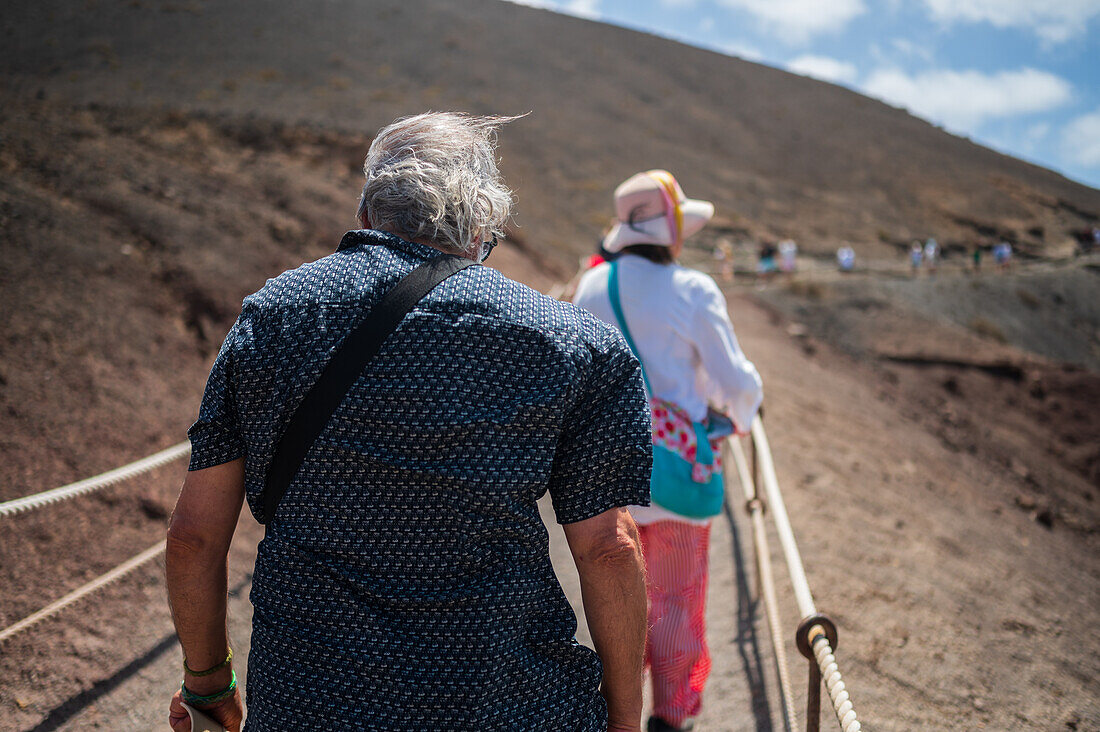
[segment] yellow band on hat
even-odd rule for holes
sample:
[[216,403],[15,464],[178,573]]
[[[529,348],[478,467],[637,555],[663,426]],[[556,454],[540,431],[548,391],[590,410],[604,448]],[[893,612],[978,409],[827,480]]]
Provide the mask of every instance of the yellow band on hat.
[[679,244],[683,237],[683,229],[684,219],[681,204],[682,194],[674,177],[667,171],[657,169],[646,172],[649,176],[659,184],[672,206],[672,214],[675,225],[673,245]]

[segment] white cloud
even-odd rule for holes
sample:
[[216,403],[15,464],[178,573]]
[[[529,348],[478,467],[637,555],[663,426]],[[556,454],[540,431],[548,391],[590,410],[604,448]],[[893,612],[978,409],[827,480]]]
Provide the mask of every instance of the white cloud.
[[600,17],[599,8],[599,0],[570,0],[562,6],[563,12],[577,16],[592,19],[597,19]]
[[599,0],[506,0],[506,2],[578,16],[591,19],[597,19],[601,17],[599,10]]
[[829,57],[812,55],[802,55],[787,63],[786,68],[795,73],[835,83],[849,83],[854,82],[858,74],[856,65]]
[[715,22],[713,17],[707,16],[700,19],[699,24],[699,30],[704,33],[711,31],[715,26]]
[[550,0],[503,0],[506,2],[510,2],[514,4],[549,10],[558,10],[557,4]]
[[853,19],[867,10],[862,0],[743,0],[717,0],[722,5],[747,12],[758,20],[766,30],[791,43],[802,43],[814,35],[842,29]]
[[1085,33],[1088,21],[1100,13],[1100,0],[924,0],[933,18],[947,24],[958,22],[987,22],[998,28],[1014,27],[1033,30],[1046,43],[1058,43]]
[[1042,141],[1049,134],[1051,127],[1050,123],[1046,122],[1041,122],[1029,126],[1025,131],[1024,136],[1026,141],[1032,145]]
[[1049,110],[1065,104],[1072,96],[1072,87],[1067,81],[1053,74],[1031,68],[1025,68],[1015,71],[1002,71],[990,74],[977,71],[936,70],[910,75],[896,69],[880,69],[871,74],[862,85],[863,90],[870,95],[907,108],[913,113],[958,131],[971,132],[987,120]]
[[931,49],[904,38],[895,38],[891,40],[891,46],[904,56],[914,57],[930,63],[933,57],[933,53]]
[[1052,127],[1050,122],[1038,122],[1027,126],[1020,134],[1007,138],[997,146],[1011,154],[1032,154],[1038,145],[1048,138]]
[[731,41],[722,43],[715,48],[726,55],[738,57],[745,60],[757,62],[764,60],[764,55],[762,51],[753,45],[740,41]]
[[1100,107],[1091,113],[1076,117],[1067,124],[1062,132],[1061,146],[1063,157],[1068,165],[1079,165],[1092,168],[1100,168]]

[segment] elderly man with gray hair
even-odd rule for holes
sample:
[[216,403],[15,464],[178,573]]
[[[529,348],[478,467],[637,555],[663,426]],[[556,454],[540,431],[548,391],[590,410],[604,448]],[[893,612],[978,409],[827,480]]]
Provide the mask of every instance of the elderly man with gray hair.
[[[243,501],[267,531],[258,551],[251,595],[254,610],[244,730],[639,730],[646,611],[645,588],[636,527],[624,506],[649,503],[650,425],[639,365],[616,330],[569,304],[559,303],[478,264],[508,219],[512,199],[496,167],[494,130],[509,119],[432,112],[397,121],[380,132],[367,154],[358,230],[347,232],[335,253],[274,278],[245,301],[212,369],[191,437],[193,456],[168,532],[166,584],[184,657],[184,682],[171,701],[169,722],[176,732],[191,728],[184,702],[236,731],[243,717],[226,626],[226,556]],[[576,618],[554,574],[537,502],[548,491],[577,567],[595,652],[576,641]]]

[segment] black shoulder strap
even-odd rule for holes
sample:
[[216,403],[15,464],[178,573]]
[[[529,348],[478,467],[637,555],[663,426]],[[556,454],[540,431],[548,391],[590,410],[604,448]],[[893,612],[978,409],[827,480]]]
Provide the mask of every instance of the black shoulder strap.
[[284,494],[296,475],[308,451],[367,364],[378,352],[386,339],[398,326],[408,312],[429,292],[446,278],[476,263],[472,260],[452,255],[443,255],[424,262],[396,284],[342,342],[317,381],[304,398],[291,418],[287,428],[277,446],[267,474],[263,496],[264,524],[270,524]]

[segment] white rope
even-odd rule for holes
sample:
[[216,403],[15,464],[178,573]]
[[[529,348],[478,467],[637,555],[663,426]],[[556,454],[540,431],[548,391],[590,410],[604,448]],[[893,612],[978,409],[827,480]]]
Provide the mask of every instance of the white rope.
[[816,613],[813,599],[803,565],[781,494],[769,445],[761,418],[757,416],[751,425],[751,433],[757,449],[757,455],[766,493],[768,505],[774,521],[779,539],[785,555],[797,603],[802,617],[807,617]]
[[0,643],[23,630],[57,613],[91,593],[118,579],[151,560],[164,551],[165,544],[162,540],[134,557],[29,616],[0,631]]
[[[769,445],[761,418],[757,416],[752,424],[751,433],[759,466],[767,496],[767,501],[786,560],[799,610],[804,618],[815,615],[816,610],[803,565],[781,494]],[[809,630],[807,635],[842,732],[859,732],[861,728],[824,628],[816,623]],[[736,438],[730,438],[731,447],[747,498],[755,497],[755,486],[743,452]],[[768,558],[767,541],[758,542],[756,551],[759,563],[761,557]],[[754,536],[757,522],[763,524],[762,517],[754,515]],[[755,508],[751,512],[758,515],[761,509]],[[751,496],[748,486],[752,486]]]
[[190,442],[183,442],[142,459],[93,477],[40,493],[0,503],[0,517],[12,515],[85,494],[122,481],[176,460],[190,453]]
[[[859,732],[861,725],[858,720],[847,690],[841,676],[833,651],[821,626],[814,626],[810,631],[810,636],[813,640],[813,651],[842,732]],[[815,632],[819,633],[815,639]]]
[[729,443],[742,486],[753,527],[753,534],[759,580],[766,610],[784,714],[785,730],[792,732],[798,725],[788,667],[766,535],[766,528],[760,503],[752,500],[757,498],[755,485],[740,442],[736,437],[731,437]]

